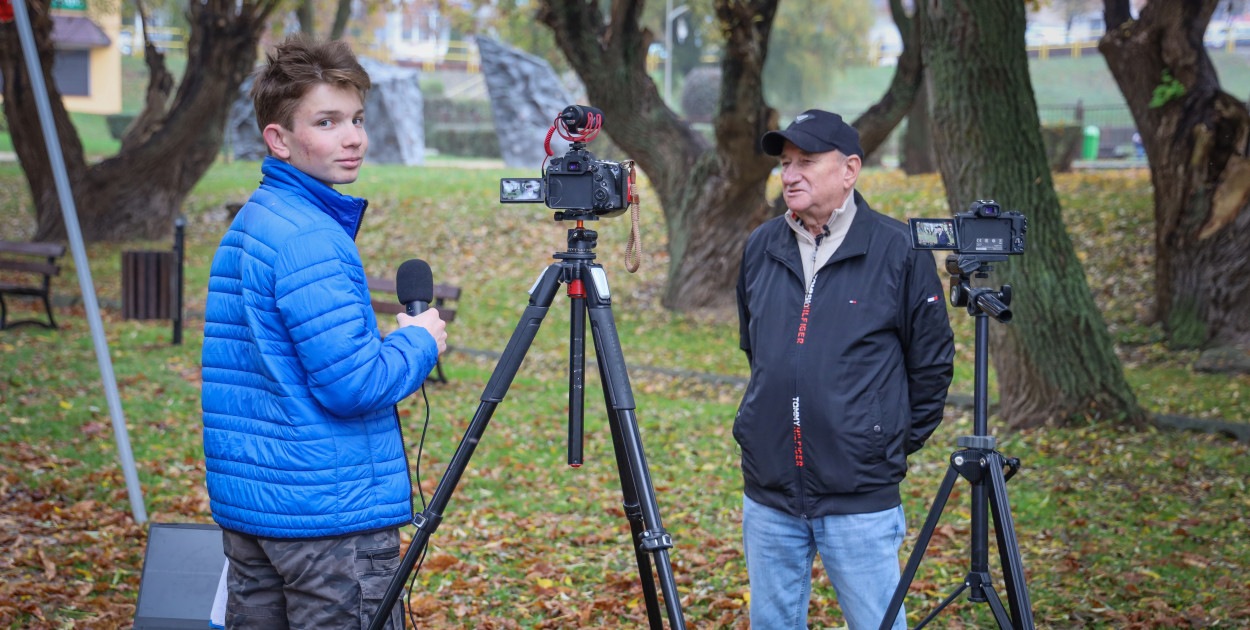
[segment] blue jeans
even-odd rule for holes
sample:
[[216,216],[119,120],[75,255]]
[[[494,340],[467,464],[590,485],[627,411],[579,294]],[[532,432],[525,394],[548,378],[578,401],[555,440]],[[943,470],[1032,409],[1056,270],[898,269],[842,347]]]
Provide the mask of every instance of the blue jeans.
[[[850,630],[873,630],[879,627],[900,578],[898,553],[905,534],[906,525],[902,506],[875,513],[842,515],[803,519],[760,504],[743,495],[743,537],[750,587],[750,619],[752,628],[764,630],[805,630],[811,590],[811,576],[814,557],[819,552]],[[893,625],[893,630],[907,630],[905,610],[901,609]]]

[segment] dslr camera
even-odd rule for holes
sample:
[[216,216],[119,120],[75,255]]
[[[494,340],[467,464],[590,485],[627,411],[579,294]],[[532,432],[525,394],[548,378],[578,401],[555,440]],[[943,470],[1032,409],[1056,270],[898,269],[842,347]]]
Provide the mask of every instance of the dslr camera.
[[[591,219],[616,216],[624,212],[631,199],[631,176],[621,163],[597,159],[584,145],[596,136],[602,125],[602,111],[585,105],[570,105],[560,112],[553,126],[553,131],[558,131],[563,138],[572,142],[570,149],[562,156],[551,157],[541,178],[504,178],[500,180],[500,203],[546,203],[547,207],[564,211],[556,213],[556,221]],[[550,136],[549,132],[547,149],[550,156]]]
[[913,249],[940,250],[950,250],[967,255],[1013,255],[1024,254],[1027,218],[1019,211],[1003,211],[999,204],[991,200],[979,200],[972,203],[968,211],[954,214],[952,218],[945,219],[913,218],[909,219]]

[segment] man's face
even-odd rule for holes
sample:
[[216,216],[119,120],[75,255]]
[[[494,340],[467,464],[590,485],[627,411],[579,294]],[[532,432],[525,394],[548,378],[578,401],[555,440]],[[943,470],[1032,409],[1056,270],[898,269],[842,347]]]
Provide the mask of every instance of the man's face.
[[834,211],[842,205],[855,183],[859,170],[860,161],[858,156],[845,156],[837,150],[821,153],[808,153],[786,140],[780,159],[783,198],[787,206],[811,229],[821,226],[828,222]]
[[311,176],[331,186],[351,183],[356,180],[368,145],[368,139],[364,127],[364,111],[360,95],[353,89],[320,84],[310,89],[301,100],[292,118],[292,129],[287,129],[275,123],[268,125],[263,132],[272,154]]

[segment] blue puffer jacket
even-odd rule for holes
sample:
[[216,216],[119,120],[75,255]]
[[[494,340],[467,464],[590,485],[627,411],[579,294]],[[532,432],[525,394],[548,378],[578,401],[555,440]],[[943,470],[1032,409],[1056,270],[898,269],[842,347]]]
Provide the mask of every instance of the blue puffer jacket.
[[419,387],[437,360],[436,341],[420,327],[404,327],[382,339],[370,303],[365,275],[354,240],[367,202],[340,193],[277,159],[265,158],[262,184],[235,218],[214,257],[209,284],[202,358],[203,437],[212,514],[221,527],[253,535],[283,538],[306,538],[339,535],[393,526],[411,521],[411,487],[405,450],[394,405]]

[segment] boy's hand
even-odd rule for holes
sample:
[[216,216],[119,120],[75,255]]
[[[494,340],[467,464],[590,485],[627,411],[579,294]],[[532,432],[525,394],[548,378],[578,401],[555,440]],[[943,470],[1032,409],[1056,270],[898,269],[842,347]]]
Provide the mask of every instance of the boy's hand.
[[437,309],[432,307],[413,317],[403,313],[396,314],[396,318],[400,327],[411,326],[418,326],[426,329],[436,341],[439,355],[445,352],[447,335],[445,330],[446,324],[440,317]]

